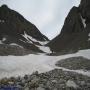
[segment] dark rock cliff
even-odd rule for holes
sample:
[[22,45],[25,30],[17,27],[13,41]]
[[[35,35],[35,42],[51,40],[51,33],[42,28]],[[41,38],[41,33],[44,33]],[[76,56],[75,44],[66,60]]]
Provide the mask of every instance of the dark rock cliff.
[[[35,45],[41,45],[40,41],[41,42],[49,41],[49,39],[41,33],[35,25],[28,21],[21,15],[17,12],[13,10],[12,10],[5,5],[2,5],[0,8],[0,44],[4,44],[0,46],[2,46],[9,48],[7,46],[11,44],[14,44],[15,47],[15,45],[18,46],[16,45],[23,47],[25,49],[30,50],[36,52],[43,52]],[[1,47],[0,48],[2,49]],[[9,49],[8,50],[9,52]]]
[[80,7],[75,7],[75,6],[71,9],[65,20],[63,27],[61,30],[61,33],[55,38],[47,44],[51,49],[53,52],[57,52],[66,51],[64,52],[68,51],[67,52],[80,50],[82,49],[86,49],[90,48],[90,41],[89,37],[90,38],[89,34],[90,30],[90,26],[89,22],[90,24],[90,18],[89,20],[90,16],[90,0],[81,0],[81,2],[79,6]]

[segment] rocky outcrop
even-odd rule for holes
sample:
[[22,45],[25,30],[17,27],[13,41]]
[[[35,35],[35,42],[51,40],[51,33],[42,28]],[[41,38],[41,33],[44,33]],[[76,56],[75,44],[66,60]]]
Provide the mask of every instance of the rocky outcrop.
[[61,30],[61,33],[55,38],[50,42],[47,44],[50,48],[51,48],[52,52],[62,52],[62,50],[65,54],[66,50],[68,52],[72,52],[72,51],[74,52],[81,49],[85,49],[90,48],[89,34],[90,30],[89,19],[90,18],[89,14],[90,10],[89,12],[90,8],[89,10],[90,5],[89,0],[82,0],[80,5],[78,6],[80,7],[75,7],[75,6],[71,9],[65,20],[63,27]]

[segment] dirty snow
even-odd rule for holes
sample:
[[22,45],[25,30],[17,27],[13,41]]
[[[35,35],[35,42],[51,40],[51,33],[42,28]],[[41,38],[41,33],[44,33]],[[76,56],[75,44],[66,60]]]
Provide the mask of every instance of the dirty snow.
[[46,72],[52,70],[56,68],[65,70],[66,71],[76,72],[84,75],[90,76],[90,71],[76,70],[71,70],[61,67],[59,67],[55,66],[56,62],[62,59],[70,58],[71,57],[75,57],[82,56],[86,58],[90,59],[90,49],[86,50],[82,50],[76,53],[72,54],[63,55],[59,56],[48,56],[44,54],[37,54],[39,55],[32,54],[24,56],[0,56],[0,78],[6,77],[9,76],[7,77],[14,76],[18,76],[18,75],[22,76],[26,74],[30,74],[34,72],[35,71],[39,71],[39,73]]

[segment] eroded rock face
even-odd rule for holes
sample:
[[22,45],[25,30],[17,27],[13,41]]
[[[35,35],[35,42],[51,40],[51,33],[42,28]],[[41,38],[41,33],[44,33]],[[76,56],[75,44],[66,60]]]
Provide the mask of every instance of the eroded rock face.
[[[35,25],[28,21],[21,15],[17,12],[11,9],[7,6],[6,5],[2,5],[0,8],[0,45],[2,44],[3,46],[3,43],[6,48],[9,48],[5,45],[12,45],[13,43],[13,46],[18,46],[16,45],[23,47],[27,52],[27,50],[31,51],[29,50],[36,52],[43,52],[35,45],[41,45],[41,41],[42,43],[46,41],[46,42],[50,40],[49,39],[41,33]],[[7,50],[4,48],[3,50],[3,47],[0,47],[1,50],[2,48],[3,52]],[[11,46],[12,50],[13,52],[14,50]],[[7,53],[9,54],[8,51]],[[0,53],[2,53],[1,51]],[[11,52],[10,54],[12,54]]]
[[17,36],[21,37],[18,35],[23,34],[24,34],[24,31],[29,35],[36,39],[36,40],[43,41],[48,40],[48,38],[41,33],[36,26],[28,21],[21,15],[17,12],[13,10],[12,10],[5,5],[2,5],[0,8],[0,34],[3,34],[1,33],[8,35]]
[[71,52],[72,54],[72,51],[76,51],[82,49],[86,49],[90,48],[90,41],[88,40],[89,38],[89,36],[88,36],[90,32],[90,0],[81,0],[81,2],[79,6],[80,7],[75,7],[75,6],[71,9],[65,20],[64,24],[61,30],[61,33],[55,38],[50,42],[47,44],[49,46],[53,52],[60,52],[64,51],[64,52],[68,51],[66,52]]
[[61,34],[69,34],[83,32],[84,31],[84,27],[82,23],[81,16],[79,12],[79,9],[77,7],[73,7],[70,11],[67,17],[66,17],[64,25],[61,31]]

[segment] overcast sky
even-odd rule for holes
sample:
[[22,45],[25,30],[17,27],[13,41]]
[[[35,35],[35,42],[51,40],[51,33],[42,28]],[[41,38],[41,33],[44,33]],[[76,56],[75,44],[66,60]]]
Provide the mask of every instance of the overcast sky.
[[38,29],[45,35],[50,39],[54,38],[57,34],[59,34],[64,22],[65,18],[67,15],[69,11],[72,7],[73,6],[78,6],[80,2],[80,0],[0,0],[0,7],[3,4],[7,4],[9,8],[10,6],[10,8],[15,10],[17,11],[21,14],[28,20],[37,26]]

